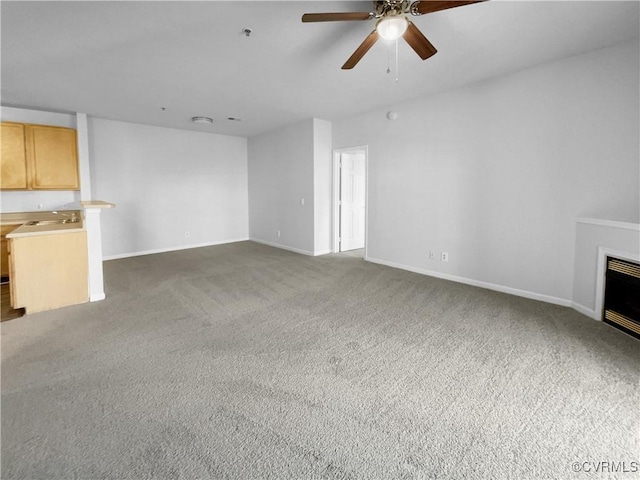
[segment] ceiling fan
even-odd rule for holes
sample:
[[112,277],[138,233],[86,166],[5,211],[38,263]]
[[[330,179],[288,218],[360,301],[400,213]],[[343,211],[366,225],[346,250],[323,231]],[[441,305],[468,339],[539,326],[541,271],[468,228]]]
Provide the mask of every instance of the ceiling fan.
[[302,17],[302,22],[351,21],[361,21],[373,19],[378,19],[375,28],[355,51],[342,67],[342,69],[352,69],[375,43],[380,38],[391,40],[395,40],[402,37],[417,54],[424,60],[434,55],[438,51],[414,24],[406,18],[407,14],[417,16],[452,8],[481,2],[486,0],[448,1],[424,0],[420,1],[398,0],[385,0],[377,1],[373,0],[374,12],[314,13],[305,13]]

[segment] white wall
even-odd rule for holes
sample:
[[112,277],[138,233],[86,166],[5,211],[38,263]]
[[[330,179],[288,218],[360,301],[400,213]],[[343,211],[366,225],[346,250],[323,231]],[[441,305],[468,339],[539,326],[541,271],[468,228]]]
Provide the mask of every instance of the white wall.
[[[76,191],[0,191],[0,197],[1,211],[5,213],[12,212],[24,212],[37,211],[40,204],[43,210],[70,209],[79,209],[80,193]],[[1,106],[0,111],[0,117],[2,121],[59,126],[76,129],[76,116],[72,114],[67,114],[9,107]]]
[[324,120],[313,119],[314,131],[314,243],[314,253],[317,255],[331,252],[331,241],[332,191],[332,123]]
[[252,240],[309,255],[319,255],[331,252],[332,142],[332,123],[324,120],[312,118],[281,129],[250,138],[248,150],[249,166],[249,212],[250,236]]
[[640,225],[620,222],[602,222],[598,220],[584,219],[579,219],[576,226],[575,268],[573,298],[574,305],[579,311],[597,319],[601,319],[602,311],[595,311],[597,295],[602,293],[596,292],[597,279],[598,252],[600,247],[623,254],[620,258],[633,260],[640,256]]
[[[103,252],[106,258],[243,240],[248,238],[247,169],[247,142],[244,138],[187,131],[90,118],[89,123],[93,198],[116,203],[116,208],[102,213]],[[187,230],[191,236],[184,237]]]
[[[250,239],[286,248],[303,253],[313,255],[314,249],[314,120],[310,119],[294,125],[249,138],[248,144],[249,212]],[[300,203],[304,198],[304,206]],[[276,234],[280,230],[280,237]]]
[[[636,41],[545,64],[524,71],[334,123],[333,136],[335,149],[368,144],[369,159],[368,254],[371,260],[505,290],[568,305],[572,299],[576,217],[587,216],[639,223],[639,49]],[[428,250],[449,252],[449,263],[428,259]],[[396,121],[387,120],[384,113],[391,108],[400,114]]]

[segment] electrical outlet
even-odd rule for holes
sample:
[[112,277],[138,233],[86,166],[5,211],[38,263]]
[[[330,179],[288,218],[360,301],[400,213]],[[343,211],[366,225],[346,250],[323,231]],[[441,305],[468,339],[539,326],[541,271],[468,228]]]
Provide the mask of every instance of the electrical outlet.
[[280,238],[281,234],[280,230],[277,230],[277,237]]
[[441,255],[441,261],[444,262],[448,262],[448,252],[442,252]]
[[433,251],[429,251],[429,252],[428,256],[429,260],[434,260],[435,258],[435,253]]
[[38,203],[37,205],[37,209],[43,209],[43,205],[42,203]]
[[301,205],[305,206],[303,205],[305,205],[305,200],[306,199],[302,198],[300,200]]
[[190,232],[188,231],[185,232],[185,237],[188,237],[186,238],[190,237]]

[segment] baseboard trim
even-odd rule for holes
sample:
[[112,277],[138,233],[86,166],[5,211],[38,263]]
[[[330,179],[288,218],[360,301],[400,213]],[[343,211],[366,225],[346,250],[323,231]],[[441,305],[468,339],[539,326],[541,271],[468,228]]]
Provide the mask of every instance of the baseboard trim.
[[588,317],[598,321],[601,321],[600,315],[593,309],[591,309],[580,304],[572,301],[571,306],[572,308],[582,314]]
[[331,249],[327,249],[327,250],[316,251],[314,254],[314,256],[318,256],[325,255],[331,253],[332,253],[332,251]]
[[101,293],[99,294],[91,294],[90,297],[89,301],[92,302],[100,301],[105,299],[106,297],[105,293]]
[[285,245],[250,237],[249,240],[258,243],[277,248],[309,256],[313,256],[317,255],[313,252]]
[[223,241],[200,243],[201,244],[186,245],[175,247],[148,250],[136,252],[106,256],[103,257],[103,261],[106,261],[153,254],[164,253],[195,248],[199,248],[218,245],[246,241],[250,239],[244,236],[244,238],[224,240]]
[[447,280],[500,292],[562,306],[572,307],[574,303],[570,300],[504,286],[458,276],[419,268],[379,259],[368,256],[366,260],[370,262],[434,277]]

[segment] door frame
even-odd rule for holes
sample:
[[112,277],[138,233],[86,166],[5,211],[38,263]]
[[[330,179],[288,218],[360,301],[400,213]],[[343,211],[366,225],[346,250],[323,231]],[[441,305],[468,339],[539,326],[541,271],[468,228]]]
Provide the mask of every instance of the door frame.
[[369,210],[368,206],[369,202],[368,174],[369,170],[368,163],[368,145],[363,145],[346,148],[333,149],[333,171],[332,194],[332,201],[333,205],[332,212],[332,253],[339,253],[340,215],[340,176],[341,178],[340,155],[344,153],[364,152],[365,158],[365,234],[364,259],[367,260],[369,219],[368,214]]

